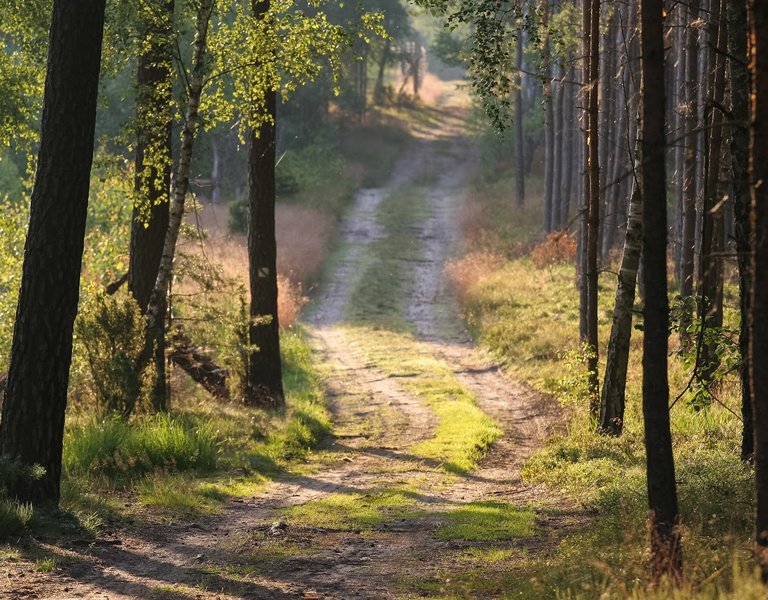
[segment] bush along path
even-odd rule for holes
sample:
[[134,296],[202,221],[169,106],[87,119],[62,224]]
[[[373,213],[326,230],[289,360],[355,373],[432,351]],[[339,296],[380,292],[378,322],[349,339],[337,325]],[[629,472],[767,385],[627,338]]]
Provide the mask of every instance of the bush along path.
[[584,515],[520,480],[521,467],[557,419],[552,401],[503,376],[497,367],[470,344],[443,283],[442,269],[457,241],[461,194],[475,162],[462,130],[463,112],[446,104],[431,110],[429,125],[414,129],[414,140],[400,158],[386,188],[360,190],[341,227],[340,240],[310,318],[312,342],[325,375],[334,425],[332,437],[307,461],[269,484],[263,492],[231,497],[218,513],[193,522],[137,527],[48,554],[52,561],[25,575],[14,573],[3,597],[182,598],[349,598],[544,597],[555,592],[538,588],[532,566],[553,551],[570,525],[584,521]]

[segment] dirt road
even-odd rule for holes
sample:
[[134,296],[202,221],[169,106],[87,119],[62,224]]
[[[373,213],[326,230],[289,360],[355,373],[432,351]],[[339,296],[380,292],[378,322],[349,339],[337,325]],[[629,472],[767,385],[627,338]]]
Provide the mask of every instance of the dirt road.
[[[335,434],[305,471],[279,479],[258,497],[228,501],[221,513],[195,524],[141,525],[82,549],[56,550],[65,566],[57,574],[14,573],[2,597],[101,598],[350,598],[441,597],[451,578],[482,568],[484,563],[471,559],[490,549],[506,553],[495,568],[513,572],[525,552],[547,551],[569,517],[560,510],[550,510],[540,490],[530,489],[519,481],[521,464],[541,442],[552,419],[552,403],[504,376],[489,358],[474,348],[462,326],[443,279],[443,266],[459,242],[458,222],[463,191],[476,162],[462,131],[461,113],[449,105],[435,110],[435,125],[414,128],[416,140],[400,158],[386,188],[361,190],[341,227],[341,252],[309,318],[315,345],[327,371]],[[384,202],[407,189],[423,198],[419,220],[409,225],[409,234],[418,242],[419,256],[398,264],[398,278],[406,292],[399,305],[400,315],[411,329],[410,350],[447,369],[502,431],[478,466],[468,473],[447,472],[439,460],[426,459],[417,449],[434,438],[441,420],[426,400],[371,357],[364,333],[348,326],[349,311],[361,273],[376,260],[374,245],[388,234],[379,217]],[[485,510],[508,512],[518,506],[521,515],[533,512],[532,528],[519,535],[480,537],[458,533],[448,525],[461,525],[462,510],[470,521]],[[396,360],[403,347],[385,350]],[[500,526],[508,526],[507,515],[498,515]],[[486,598],[501,593],[491,585]]]

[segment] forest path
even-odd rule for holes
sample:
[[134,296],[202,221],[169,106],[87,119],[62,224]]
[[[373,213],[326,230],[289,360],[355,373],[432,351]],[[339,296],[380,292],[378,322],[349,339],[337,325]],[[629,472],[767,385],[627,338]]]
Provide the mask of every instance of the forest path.
[[[61,558],[59,574],[20,573],[1,596],[12,598],[355,598],[440,597],[457,591],[451,581],[472,576],[488,577],[487,598],[499,596],[529,552],[547,552],[576,515],[549,501],[544,491],[526,487],[520,480],[521,464],[541,443],[555,417],[551,401],[504,376],[491,360],[471,344],[443,278],[444,265],[458,244],[461,197],[477,162],[463,129],[464,111],[449,100],[413,127],[415,140],[399,159],[386,188],[360,190],[340,229],[340,247],[310,318],[313,341],[327,374],[334,424],[332,438],[304,468],[276,480],[260,495],[228,501],[220,513],[191,524],[139,524],[116,539],[103,539],[85,549],[46,549]],[[451,420],[463,419],[476,438],[451,429]],[[494,443],[473,469],[465,470],[492,438]]]

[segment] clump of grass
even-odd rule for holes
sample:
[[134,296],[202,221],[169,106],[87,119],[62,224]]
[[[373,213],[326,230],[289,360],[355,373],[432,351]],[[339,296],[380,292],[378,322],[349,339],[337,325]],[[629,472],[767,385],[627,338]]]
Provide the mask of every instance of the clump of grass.
[[46,557],[35,560],[35,570],[42,573],[50,573],[58,569],[59,563],[57,559],[53,557]]
[[278,319],[280,327],[284,329],[289,328],[297,323],[303,307],[309,300],[302,292],[302,287],[300,283],[294,283],[289,277],[279,274],[277,278],[278,288]]
[[[438,461],[443,470],[450,473],[461,474],[471,470],[501,432],[495,421],[480,409],[473,394],[460,384],[450,367],[425,349],[409,334],[357,326],[348,330],[350,337],[367,359],[389,376],[401,378],[401,386],[425,400],[438,419],[438,424],[433,436],[413,446],[410,450],[414,455]],[[397,356],[391,355],[391,347],[399,349]]]
[[72,474],[89,474],[128,479],[159,471],[211,471],[216,467],[218,442],[216,434],[206,423],[194,424],[180,416],[158,415],[127,422],[118,419],[90,420],[80,424],[73,424],[68,428],[65,442],[63,463],[66,471]]
[[576,236],[566,230],[562,231],[556,231],[548,235],[544,241],[534,247],[531,253],[531,258],[534,265],[540,269],[560,263],[569,264],[575,260],[577,245]]
[[153,507],[169,514],[185,516],[191,516],[216,512],[218,507],[226,496],[215,486],[201,483],[190,477],[180,476],[155,475],[144,478],[137,484],[138,498],[144,506]]
[[529,509],[522,509],[508,503],[491,501],[467,503],[456,509],[442,515],[443,524],[436,530],[436,538],[444,540],[488,541],[499,541],[530,536],[534,534],[535,526],[535,513]]
[[11,498],[0,496],[0,539],[6,539],[11,536],[19,533],[25,529],[32,519],[34,513],[32,505],[27,503],[23,503]]
[[287,511],[289,520],[306,526],[340,530],[372,529],[402,514],[407,507],[415,503],[414,493],[411,489],[397,488],[382,488],[363,493],[342,493],[329,495],[324,498],[293,507]]
[[500,268],[503,263],[503,257],[498,253],[488,250],[479,250],[468,253],[460,258],[449,261],[445,267],[444,272],[459,302],[464,303],[470,290],[487,274]]

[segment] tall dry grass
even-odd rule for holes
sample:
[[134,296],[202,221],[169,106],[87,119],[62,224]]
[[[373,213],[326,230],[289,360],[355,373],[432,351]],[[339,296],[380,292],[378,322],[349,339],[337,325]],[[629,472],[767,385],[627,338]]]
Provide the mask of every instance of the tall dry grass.
[[314,209],[305,207],[288,205],[278,205],[276,212],[276,231],[278,252],[277,261],[278,272],[306,289],[312,284],[325,257],[332,228],[332,223],[330,218]]
[[[300,317],[302,308],[308,300],[303,291],[312,284],[325,257],[332,226],[330,218],[314,209],[288,205],[277,205],[276,211],[277,264],[278,276],[278,317],[281,327],[291,327]],[[208,262],[219,267],[225,279],[237,281],[248,289],[248,269],[247,240],[245,236],[230,234],[227,230],[227,215],[225,205],[206,205],[196,214],[189,217],[190,222],[204,229],[206,233],[202,242],[187,242],[186,250],[199,254]]]
[[449,261],[444,268],[444,272],[449,284],[460,304],[464,305],[469,292],[479,281],[501,268],[504,263],[504,258],[499,254],[490,250],[475,250],[457,259]]

